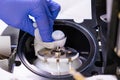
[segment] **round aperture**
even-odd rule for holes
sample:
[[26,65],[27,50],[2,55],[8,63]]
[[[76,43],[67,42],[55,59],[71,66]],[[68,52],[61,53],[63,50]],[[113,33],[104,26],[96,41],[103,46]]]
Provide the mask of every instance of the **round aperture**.
[[[54,30],[59,30],[63,31],[65,35],[67,38],[66,43],[64,47],[67,48],[69,47],[70,50],[73,51],[72,55],[68,55],[71,57],[69,58],[74,58],[75,62],[74,64],[77,65],[75,69],[79,72],[81,72],[88,68],[93,62],[98,49],[97,45],[98,45],[95,37],[86,27],[82,26],[71,21],[64,21],[60,20],[60,21],[55,22],[54,26]],[[43,68],[45,67],[39,68],[39,67],[35,65],[36,60],[38,60],[38,56],[36,56],[34,48],[34,37],[26,33],[25,33],[20,40],[18,48],[18,53],[20,58],[22,62],[29,70],[38,75],[43,77],[50,78],[66,78],[71,77],[71,75],[67,73],[68,74],[59,75],[61,74],[57,75],[51,74],[51,72],[45,71],[47,70]],[[67,57],[60,59],[62,64],[68,65],[70,64],[66,61],[70,59]],[[43,56],[41,57],[40,55],[39,59],[40,57],[39,61],[43,59],[45,62],[46,60],[42,57],[46,57],[46,55],[39,54]],[[58,60],[47,58],[49,63],[50,59],[52,61],[54,61],[50,63],[54,64],[52,63]],[[51,51],[51,55],[57,55],[55,51],[53,51],[55,50]],[[66,55],[66,53],[62,52],[61,53],[62,56]],[[57,66],[56,69],[52,69],[53,67],[50,68],[54,71],[54,70],[58,70]],[[42,63],[41,66],[42,66],[46,65]],[[49,71],[51,71],[50,69]],[[65,71],[64,69],[63,71]]]

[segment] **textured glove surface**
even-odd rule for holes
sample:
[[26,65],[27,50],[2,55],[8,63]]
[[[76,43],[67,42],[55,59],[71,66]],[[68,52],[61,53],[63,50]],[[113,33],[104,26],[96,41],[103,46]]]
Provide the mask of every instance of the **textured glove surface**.
[[51,42],[52,40],[51,36],[53,29],[53,23],[56,17],[57,16],[60,9],[60,8],[59,4],[56,3],[51,0],[1,0],[0,5],[0,19],[1,19],[6,23],[9,25],[14,26],[12,27],[18,28],[22,30],[31,34],[32,35],[34,35],[34,31],[33,22],[29,17],[29,15],[33,16],[35,19],[39,29],[41,37],[44,42]]

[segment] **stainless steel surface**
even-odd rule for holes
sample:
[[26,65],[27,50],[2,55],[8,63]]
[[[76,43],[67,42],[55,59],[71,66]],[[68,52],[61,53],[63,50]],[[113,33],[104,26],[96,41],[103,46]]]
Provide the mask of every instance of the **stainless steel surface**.
[[107,7],[106,5],[107,11],[107,20],[109,23],[111,19],[111,15],[112,5],[113,0],[108,0],[106,1]]

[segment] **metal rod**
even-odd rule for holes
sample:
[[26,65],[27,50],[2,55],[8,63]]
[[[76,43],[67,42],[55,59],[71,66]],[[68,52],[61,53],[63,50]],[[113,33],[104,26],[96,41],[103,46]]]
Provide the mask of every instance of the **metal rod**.
[[60,75],[60,62],[58,58],[57,60],[57,65],[58,75]]
[[68,60],[69,68],[70,71],[72,68],[72,59],[70,57]]

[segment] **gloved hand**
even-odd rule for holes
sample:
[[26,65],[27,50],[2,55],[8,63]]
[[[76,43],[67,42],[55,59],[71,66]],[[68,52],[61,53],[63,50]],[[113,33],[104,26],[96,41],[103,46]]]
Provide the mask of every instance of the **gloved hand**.
[[34,42],[35,46],[33,47],[35,47],[35,51],[37,51],[43,48],[53,49],[54,48],[59,47],[63,47],[65,44],[67,38],[65,37],[60,40],[55,41],[51,42],[43,42],[41,39],[40,35],[39,34],[39,30],[37,29],[35,29],[35,37]]
[[39,29],[42,40],[42,41],[46,42],[50,42],[54,40],[52,39],[51,35],[53,30],[53,23],[60,9],[60,6],[56,3],[51,0],[1,0],[0,3],[0,19],[1,19],[6,23],[9,25],[14,26],[12,27],[18,28],[24,31],[29,33],[34,36],[34,31],[33,22],[29,17],[29,15],[33,16],[35,19],[38,26],[38,30]]

